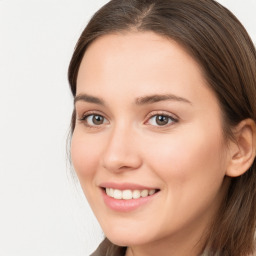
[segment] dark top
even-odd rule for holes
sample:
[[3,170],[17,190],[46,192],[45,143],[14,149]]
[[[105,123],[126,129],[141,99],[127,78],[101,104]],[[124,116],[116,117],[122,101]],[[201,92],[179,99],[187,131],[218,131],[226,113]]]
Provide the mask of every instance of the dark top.
[[113,244],[106,238],[107,239],[104,239],[102,243],[101,243],[97,249],[91,256],[125,256],[126,251],[126,247],[120,247]]
[[[106,238],[105,238],[101,244],[99,246],[96,251],[92,254],[89,256],[125,256],[127,247],[120,247],[113,244]],[[200,256],[205,256],[210,255],[206,252],[205,252]],[[256,256],[256,251],[253,252],[255,253],[248,255],[251,256]],[[223,254],[216,254],[219,256]]]

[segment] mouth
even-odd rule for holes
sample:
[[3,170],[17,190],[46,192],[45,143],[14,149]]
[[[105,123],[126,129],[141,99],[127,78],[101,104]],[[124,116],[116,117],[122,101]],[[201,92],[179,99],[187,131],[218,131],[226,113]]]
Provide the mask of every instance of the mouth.
[[119,212],[130,212],[135,210],[143,206],[143,205],[147,205],[151,202],[155,202],[157,200],[160,189],[152,187],[146,187],[142,185],[131,183],[118,183],[120,184],[110,182],[100,183],[100,187],[105,205],[112,210]]
[[159,192],[161,190],[157,189],[145,189],[141,190],[135,189],[136,190],[127,189],[123,190],[111,188],[107,187],[108,188],[102,188],[108,197],[110,197],[119,200],[129,200],[134,199],[145,198],[153,195]]

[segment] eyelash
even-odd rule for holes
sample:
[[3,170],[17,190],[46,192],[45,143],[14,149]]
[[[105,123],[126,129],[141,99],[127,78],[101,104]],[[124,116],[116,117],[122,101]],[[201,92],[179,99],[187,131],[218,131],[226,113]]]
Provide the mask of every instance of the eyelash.
[[158,111],[154,112],[153,112],[149,114],[146,118],[147,121],[144,123],[150,125],[149,123],[153,118],[162,117],[167,118],[168,122],[167,124],[161,125],[151,125],[154,126],[156,128],[162,129],[160,128],[166,128],[173,125],[179,121],[178,117],[174,117],[174,116],[169,114],[169,113]]
[[[77,119],[82,122],[86,127],[91,128],[95,128],[95,129],[99,128],[107,122],[104,121],[108,120],[101,114],[96,112],[87,112],[81,118]],[[164,112],[151,112],[146,118],[147,121],[143,124],[150,125],[150,123],[149,123],[152,118],[162,117],[168,119],[168,123],[163,125],[151,125],[157,128],[166,128],[178,122],[179,120],[178,118]],[[98,125],[96,124],[93,125],[89,124],[88,123],[88,118],[91,117],[95,117],[97,116],[103,118],[103,123]],[[156,124],[156,121],[155,122]]]
[[94,129],[101,128],[99,127],[103,124],[99,125],[95,125],[97,124],[92,125],[88,124],[88,118],[90,117],[94,117],[99,116],[97,117],[101,117],[105,120],[103,121],[104,123],[106,119],[107,120],[102,114],[95,112],[88,112],[84,114],[83,115],[81,118],[77,119],[82,122],[86,127],[91,128],[96,128]]

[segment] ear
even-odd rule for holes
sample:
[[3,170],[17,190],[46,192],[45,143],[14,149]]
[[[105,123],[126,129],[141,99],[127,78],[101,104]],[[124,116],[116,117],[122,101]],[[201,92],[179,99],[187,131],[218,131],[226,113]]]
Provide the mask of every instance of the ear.
[[226,172],[226,175],[232,177],[237,177],[241,175],[247,171],[252,165],[255,158],[256,152],[256,126],[255,122],[251,119],[245,119],[236,126],[234,130],[235,141],[230,142],[229,150],[230,156],[229,161]]

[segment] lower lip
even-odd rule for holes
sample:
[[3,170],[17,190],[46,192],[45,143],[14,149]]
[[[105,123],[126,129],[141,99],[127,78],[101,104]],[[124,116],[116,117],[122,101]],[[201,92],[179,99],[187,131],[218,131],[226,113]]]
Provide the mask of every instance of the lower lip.
[[102,192],[104,201],[105,203],[110,209],[121,212],[127,212],[135,210],[143,205],[144,205],[149,202],[155,197],[158,192],[150,196],[145,197],[141,197],[137,199],[131,199],[127,200],[121,199],[117,199],[110,197],[106,194],[104,190]]

